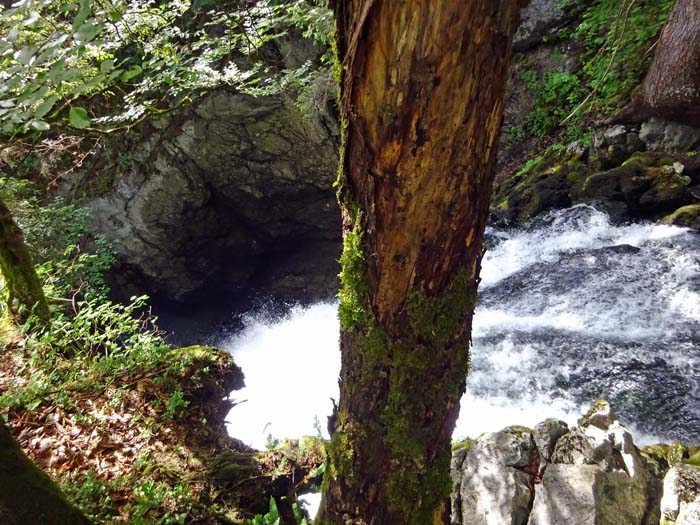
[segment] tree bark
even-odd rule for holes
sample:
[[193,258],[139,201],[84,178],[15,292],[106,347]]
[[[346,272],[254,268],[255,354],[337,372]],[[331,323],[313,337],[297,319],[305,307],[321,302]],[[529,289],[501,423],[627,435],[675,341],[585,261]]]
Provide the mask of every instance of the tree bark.
[[338,0],[335,5],[338,70],[341,92],[342,139],[339,193],[344,225],[340,302],[342,364],[339,407],[334,415],[322,505],[317,524],[399,525],[444,523],[448,515],[450,442],[469,365],[470,331],[490,198],[512,40],[522,0]]
[[658,117],[700,127],[700,0],[677,0],[669,14],[669,18],[660,36],[652,63],[639,92],[632,102],[614,121],[623,122],[638,122],[653,117]]
[[0,270],[4,279],[7,306],[10,313],[20,324],[26,322],[30,315],[34,314],[41,324],[47,323],[50,317],[49,307],[40,282],[35,270],[31,256],[27,247],[21,230],[15,222],[10,211],[4,203],[0,201]]
[[0,422],[0,522],[4,525],[26,525],[31,524],[54,525],[90,525],[90,521],[75,507],[67,501],[58,488],[49,477],[32,463],[22,451],[4,424]]

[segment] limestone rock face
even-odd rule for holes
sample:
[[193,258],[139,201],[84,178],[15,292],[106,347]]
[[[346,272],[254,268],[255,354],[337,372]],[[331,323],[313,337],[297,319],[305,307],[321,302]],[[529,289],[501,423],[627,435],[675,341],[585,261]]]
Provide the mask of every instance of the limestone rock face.
[[303,284],[334,289],[337,257],[340,247],[340,219],[332,186],[336,174],[338,133],[333,117],[319,113],[305,116],[295,105],[293,98],[282,95],[255,97],[220,88],[168,120],[154,123],[130,154],[132,160],[107,194],[90,202],[98,230],[105,233],[116,249],[126,281],[152,294],[161,293],[177,300],[216,282],[218,287],[234,289],[248,286],[272,268],[278,269],[277,279],[289,279],[286,284],[293,288]]
[[[453,455],[452,476],[455,486],[452,498],[452,525],[512,524],[549,525],[659,525],[661,484],[658,474],[634,444],[632,436],[617,420],[608,403],[599,400],[579,422],[578,426],[569,429],[566,423],[551,419],[538,424],[532,431],[515,427],[496,433],[484,434],[467,447],[459,447]],[[668,519],[679,519],[694,515],[700,508],[700,468],[677,465],[691,469],[667,476],[664,500]],[[683,521],[684,525],[699,522]]]
[[486,434],[478,439],[465,454],[461,464],[453,465],[463,473],[452,499],[452,523],[463,525],[497,525],[504,524],[523,525],[527,523],[532,500],[532,472],[536,471],[539,459],[531,434],[526,432],[503,431],[495,433]]
[[688,525],[700,525],[700,468],[690,465],[679,463],[672,467],[666,475],[663,484],[663,496],[661,500],[661,514],[663,524]]
[[612,524],[652,523],[646,520],[650,513],[650,496],[659,488],[648,472],[643,459],[633,443],[631,434],[617,422],[607,406],[597,410],[593,410],[581,421],[582,427],[574,428],[566,435],[559,439],[552,455],[552,464],[547,466],[536,493],[530,523],[538,525],[553,525],[573,523],[594,525],[600,523]]
[[533,429],[533,436],[540,458],[540,472],[542,472],[546,465],[552,461],[552,456],[559,438],[566,435],[569,431],[569,427],[565,422],[554,419],[548,419],[536,425]]
[[663,151],[673,153],[679,153],[692,150],[700,146],[700,129],[686,125],[657,118],[652,118],[642,124],[639,133],[639,138],[645,145],[647,150],[652,151]]
[[585,525],[603,524],[610,525],[642,524],[646,507],[646,494],[642,491],[635,490],[634,485],[630,478],[624,471],[616,470],[608,472],[598,465],[583,465],[553,464],[548,466],[540,486],[538,485],[532,512],[529,523],[533,525],[566,525],[570,524]]

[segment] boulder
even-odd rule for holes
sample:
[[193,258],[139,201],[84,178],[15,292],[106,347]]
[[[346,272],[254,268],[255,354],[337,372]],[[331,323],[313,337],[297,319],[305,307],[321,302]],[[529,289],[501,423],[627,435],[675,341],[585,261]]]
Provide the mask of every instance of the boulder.
[[644,143],[647,150],[652,151],[660,151],[668,153],[684,153],[700,147],[700,129],[675,122],[668,121],[658,118],[652,118],[642,124],[639,133],[639,139]]
[[[491,524],[567,525],[659,525],[661,487],[660,478],[656,477],[657,471],[650,468],[650,460],[637,449],[629,432],[621,425],[607,402],[598,400],[579,421],[578,426],[568,429],[566,423],[553,419],[544,421],[531,430],[520,427],[512,427],[496,433],[484,434],[476,440],[457,445],[453,452],[452,473],[455,488],[452,498],[452,525]],[[678,508],[679,515],[693,515],[695,507],[687,504],[683,514],[679,505],[673,506],[680,497],[670,500],[668,508]],[[695,501],[695,491],[685,499]],[[686,487],[690,483],[675,483]]]
[[540,471],[542,473],[547,464],[551,462],[553,453],[559,438],[566,435],[569,431],[569,427],[565,422],[555,419],[548,419],[536,425],[533,429],[533,438],[539,454],[540,460]]
[[544,212],[555,209],[568,207],[572,204],[571,191],[574,184],[588,174],[586,167],[580,160],[580,154],[574,149],[568,151],[564,148],[549,147],[543,154],[528,161],[525,165],[514,177],[495,186],[492,201],[492,211],[496,219],[509,223],[523,223]]
[[661,500],[661,513],[663,524],[688,525],[700,525],[700,467],[679,463],[672,467],[666,475],[663,482],[663,496]]
[[596,164],[599,169],[606,169],[618,166],[633,154],[644,150],[644,143],[640,140],[638,128],[632,126],[618,125],[597,130],[593,133],[591,150]]
[[673,225],[690,228],[700,233],[700,204],[693,204],[691,205],[683,206],[672,213],[664,217],[660,222],[663,224]]
[[538,525],[593,524],[645,524],[658,523],[658,512],[654,510],[658,503],[659,484],[647,470],[645,460],[635,446],[631,435],[617,420],[609,404],[604,401],[596,401],[591,408],[579,421],[579,425],[558,440],[551,458],[552,464],[546,466],[541,485],[537,486],[530,523]]
[[680,207],[691,203],[693,199],[692,180],[685,172],[684,164],[671,157],[667,157],[657,154],[637,153],[617,167],[589,175],[572,189],[572,201],[593,204],[609,213],[614,220],[658,219]]
[[573,14],[571,9],[566,9],[562,6],[562,2],[558,0],[531,0],[521,13],[521,22],[513,40],[513,48],[515,52],[520,52],[528,50],[541,42],[545,37],[553,34],[567,23],[572,18]]
[[[539,460],[531,432],[513,429],[486,434],[477,439],[468,450],[457,453],[461,460],[453,463],[453,478],[459,481],[452,498],[452,523],[462,525],[500,525],[504,524],[523,525],[527,523],[532,501],[533,481]],[[462,471],[461,479],[455,470]]]
[[536,494],[529,525],[595,525],[600,524],[613,525],[643,524],[647,506],[646,492],[637,488],[633,480],[623,471],[618,470],[608,471],[598,465],[551,464],[547,468],[541,484],[536,486]]

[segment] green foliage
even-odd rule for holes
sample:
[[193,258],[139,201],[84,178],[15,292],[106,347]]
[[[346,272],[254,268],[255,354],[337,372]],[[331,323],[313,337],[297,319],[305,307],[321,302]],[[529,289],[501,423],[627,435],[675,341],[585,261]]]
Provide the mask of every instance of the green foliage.
[[72,107],[69,112],[69,121],[71,126],[78,129],[85,129],[90,127],[91,122],[87,112],[84,108],[80,107]]
[[[269,504],[269,511],[263,515],[256,515],[250,522],[251,525],[281,525],[281,520],[275,500],[271,496]],[[299,503],[294,503],[292,508],[293,508],[294,515],[297,525],[310,525],[303,513],[298,504]]]
[[188,508],[194,503],[192,492],[186,483],[167,484],[155,482],[151,480],[140,481],[136,476],[112,479],[100,479],[91,471],[84,476],[78,479],[68,475],[62,479],[61,488],[87,516],[99,523],[109,523],[122,522],[117,519],[117,512],[110,498],[112,494],[130,490],[132,499],[125,510],[129,517],[129,523],[133,525],[181,525],[185,523],[190,513]]
[[535,95],[533,106],[532,110],[526,115],[524,122],[524,128],[528,129],[533,136],[542,137],[553,132],[584,96],[579,77],[572,73],[560,70],[550,70],[545,72],[541,80],[533,71],[527,71],[523,73],[522,78],[526,85]]
[[[135,503],[131,517],[131,524],[136,525],[183,525],[188,517],[188,511],[184,509],[182,503],[190,499],[191,495],[188,485],[184,483],[179,483],[171,486],[163,483],[159,483],[149,480],[142,483],[133,493]],[[169,509],[163,513],[163,508]]]
[[[668,15],[674,0],[590,0],[582,9],[576,25],[560,31],[558,37],[563,40],[571,40],[584,50],[580,53],[581,65],[576,71],[566,71],[559,66],[540,73],[531,69],[521,72],[521,80],[533,97],[533,106],[523,120],[511,128],[511,138],[516,141],[524,140],[527,134],[539,138],[562,132],[569,140],[587,139],[586,122],[596,115],[609,115],[620,109],[629,99],[631,92],[643,78],[652,57],[654,43]],[[579,4],[566,0],[559,4],[566,9],[572,9]],[[562,60],[561,51],[555,49],[550,57],[556,61]]]
[[[37,271],[52,307],[52,319],[48,329],[28,338],[29,364],[35,369],[23,388],[0,394],[0,407],[35,409],[40,403],[58,402],[66,390],[105,388],[109,380],[134,368],[153,369],[158,367],[169,350],[149,315],[146,296],[134,297],[129,304],[120,304],[109,301],[105,272],[113,265],[114,257],[111,247],[102,237],[91,235],[89,225],[90,218],[88,210],[56,200],[45,202],[35,184],[23,179],[7,178],[0,185],[0,198],[12,207],[37,264]],[[176,416],[182,405],[175,396],[171,412]],[[71,359],[80,359],[82,367],[71,366]]]
[[172,392],[167,402],[164,415],[170,419],[176,419],[182,416],[190,403],[184,397],[183,391],[179,388]]
[[596,94],[590,101],[590,109],[598,110],[608,113],[615,111],[629,95],[631,91],[642,79],[652,58],[653,45],[668,15],[674,0],[594,0],[583,12],[580,24],[573,31],[573,36],[585,47],[587,55],[583,65],[582,77],[589,89],[595,90]]
[[312,70],[311,65],[293,66],[288,70],[284,63],[271,67],[269,58],[275,55],[270,45],[293,29],[329,48],[332,25],[331,13],[318,1],[258,0],[254,2],[169,0],[161,2],[142,2],[134,0],[23,0],[0,12],[0,135],[46,131],[55,120],[79,129],[94,128],[103,130],[134,123],[149,113],[161,113],[193,100],[214,86],[229,85],[241,91],[259,94],[279,92],[290,84],[289,78]]

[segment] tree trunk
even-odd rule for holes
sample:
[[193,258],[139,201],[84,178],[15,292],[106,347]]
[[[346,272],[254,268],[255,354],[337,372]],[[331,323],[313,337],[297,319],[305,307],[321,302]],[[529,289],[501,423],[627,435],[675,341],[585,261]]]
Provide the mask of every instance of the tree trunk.
[[340,305],[342,363],[339,406],[334,417],[322,506],[317,524],[405,525],[442,524],[448,514],[450,442],[469,365],[470,331],[490,197],[512,39],[522,0],[338,0],[335,5],[338,70],[341,86],[342,139],[339,190],[344,226]]
[[0,522],[4,525],[27,525],[31,524],[52,525],[90,525],[90,521],[76,508],[67,501],[58,488],[49,477],[32,463],[22,451],[4,424],[0,422]]
[[0,270],[4,279],[7,306],[10,313],[20,324],[26,322],[30,315],[34,314],[41,324],[48,322],[50,315],[48,304],[33,264],[31,256],[25,243],[22,232],[15,222],[10,211],[4,203],[0,201]]
[[658,117],[700,127],[700,0],[677,0],[659,39],[652,63],[640,91],[628,108],[622,111],[615,121],[642,121],[652,117]]

